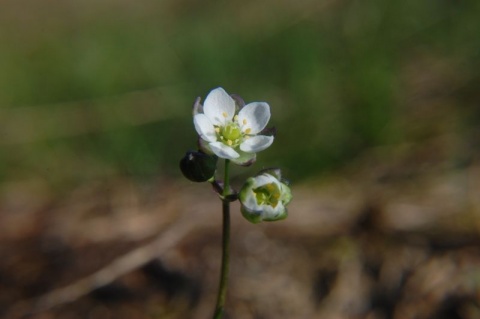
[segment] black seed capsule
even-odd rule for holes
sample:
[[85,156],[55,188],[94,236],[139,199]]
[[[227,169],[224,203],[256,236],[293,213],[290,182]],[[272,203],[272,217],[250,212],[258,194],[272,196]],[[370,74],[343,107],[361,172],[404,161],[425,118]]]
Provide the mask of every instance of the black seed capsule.
[[218,157],[213,155],[209,155],[204,153],[200,151],[188,151],[185,155],[180,161],[180,168],[184,176],[191,181],[196,182],[203,182],[207,181],[213,177],[215,173]]

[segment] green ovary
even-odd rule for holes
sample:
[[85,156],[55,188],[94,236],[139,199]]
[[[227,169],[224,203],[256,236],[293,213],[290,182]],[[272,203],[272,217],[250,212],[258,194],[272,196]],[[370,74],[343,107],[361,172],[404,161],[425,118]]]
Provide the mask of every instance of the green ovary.
[[223,127],[219,127],[217,130],[218,135],[221,141],[226,144],[230,146],[234,145],[232,146],[238,145],[242,137],[242,132],[238,125],[232,123]]
[[278,187],[275,183],[269,183],[254,189],[253,190],[254,193],[256,197],[257,203],[259,205],[269,205],[273,207],[274,208],[276,207],[280,199],[281,195],[280,191]]

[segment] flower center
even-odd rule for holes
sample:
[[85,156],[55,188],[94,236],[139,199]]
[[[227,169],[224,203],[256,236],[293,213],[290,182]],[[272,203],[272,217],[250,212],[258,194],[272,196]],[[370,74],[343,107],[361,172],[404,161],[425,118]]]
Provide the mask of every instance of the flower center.
[[256,200],[258,205],[269,205],[273,207],[274,208],[276,207],[280,199],[281,195],[280,189],[278,188],[277,184],[273,183],[269,183],[254,189],[252,190],[255,194]]
[[237,124],[232,123],[221,128],[220,134],[227,140],[235,140],[239,139],[242,135],[240,128],[236,125]]
[[224,126],[216,127],[215,131],[217,132],[217,135],[220,140],[225,144],[229,146],[237,146],[241,143],[243,136],[242,130],[241,129],[236,122],[232,122],[230,123],[229,123]]

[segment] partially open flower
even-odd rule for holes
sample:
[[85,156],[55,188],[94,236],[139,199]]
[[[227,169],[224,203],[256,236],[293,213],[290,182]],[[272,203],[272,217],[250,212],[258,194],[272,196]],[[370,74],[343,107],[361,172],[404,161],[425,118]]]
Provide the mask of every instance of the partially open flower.
[[246,219],[253,223],[258,223],[262,221],[273,221],[287,218],[287,212],[286,205],[290,202],[292,197],[290,189],[286,184],[280,181],[279,171],[271,172],[267,171],[257,176],[248,178],[246,182],[240,191],[239,196],[241,204],[241,212]]
[[200,137],[200,145],[205,149],[224,159],[230,159],[234,162],[241,165],[251,162],[255,159],[255,154],[269,147],[273,142],[274,137],[259,134],[266,126],[270,118],[270,108],[268,104],[264,102],[253,102],[242,107],[236,115],[236,101],[221,88],[216,88],[209,93],[206,98],[203,107],[203,113],[200,113],[201,108],[198,101],[195,103],[194,122],[195,128]]

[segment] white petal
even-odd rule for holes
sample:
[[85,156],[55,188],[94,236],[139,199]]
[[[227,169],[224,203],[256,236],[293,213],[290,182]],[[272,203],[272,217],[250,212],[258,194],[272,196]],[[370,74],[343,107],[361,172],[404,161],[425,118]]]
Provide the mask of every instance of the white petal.
[[263,212],[263,216],[262,216],[264,220],[275,220],[285,213],[285,208],[282,202],[278,202],[275,208],[269,205],[265,205],[263,206],[264,210]]
[[249,210],[253,212],[260,212],[262,211],[262,207],[259,206],[257,202],[255,194],[253,191],[254,190],[250,190],[245,198],[242,202],[243,205]]
[[[264,102],[253,102],[248,104],[239,111],[238,118],[238,123],[242,126],[242,130],[248,134],[256,134],[263,130],[266,126],[271,116],[270,112],[270,108],[268,104]],[[247,132],[247,128],[249,131]]]
[[235,113],[235,102],[227,93],[223,88],[216,88],[209,93],[205,99],[203,107],[204,113],[214,125],[223,125],[225,122],[225,120],[232,120]]
[[214,155],[214,154],[211,149],[210,146],[209,142],[208,142],[201,138],[199,138],[198,141],[199,150],[200,150],[209,155]]
[[210,143],[209,145],[214,154],[221,158],[228,159],[235,159],[239,157],[239,154],[232,148],[226,145],[221,142],[213,142],[215,143]]
[[214,126],[208,118],[203,114],[198,114],[194,116],[194,125],[197,132],[200,136],[203,139],[209,142],[215,142],[217,139],[215,130]]
[[274,137],[272,136],[257,135],[247,139],[240,145],[240,149],[245,152],[249,152],[249,153],[262,151],[263,150],[267,148],[273,143]]
[[274,183],[278,185],[278,181],[276,178],[269,174],[262,174],[255,177],[254,176],[255,182],[255,183],[252,188],[254,187],[255,188],[263,186],[267,184]]
[[239,152],[238,150],[239,156],[239,157],[235,159],[232,160],[235,164],[245,166],[247,166],[252,165],[256,158],[256,154],[254,153],[247,153],[240,150]]

